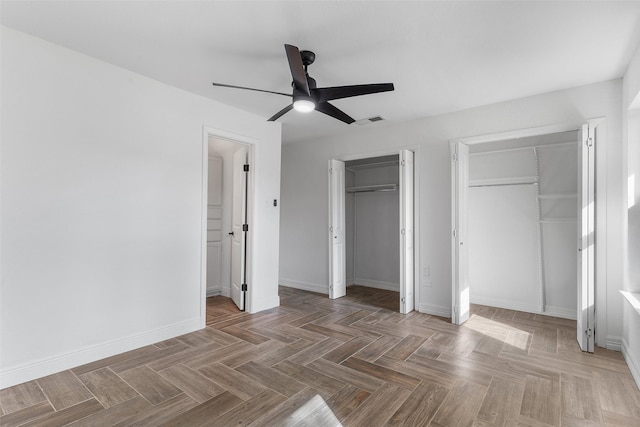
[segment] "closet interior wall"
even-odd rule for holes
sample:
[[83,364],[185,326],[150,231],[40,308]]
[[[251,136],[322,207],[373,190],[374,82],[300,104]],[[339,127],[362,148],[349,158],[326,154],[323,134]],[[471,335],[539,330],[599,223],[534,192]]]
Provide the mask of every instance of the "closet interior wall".
[[469,166],[469,269],[470,299],[472,303],[575,319],[576,307],[577,253],[577,132],[566,132],[540,137],[523,138],[512,143],[501,142],[499,146],[471,147]]
[[346,218],[346,263],[347,285],[358,285],[390,290],[399,291],[399,271],[400,267],[399,250],[399,170],[398,155],[346,162],[346,198],[345,202]]

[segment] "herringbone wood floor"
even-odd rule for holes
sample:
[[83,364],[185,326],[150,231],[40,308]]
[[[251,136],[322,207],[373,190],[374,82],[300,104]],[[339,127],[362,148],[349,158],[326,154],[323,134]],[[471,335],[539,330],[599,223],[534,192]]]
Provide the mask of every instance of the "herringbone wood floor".
[[55,426],[59,425],[90,426],[209,425],[213,426],[246,425],[269,426],[292,425],[321,426],[330,425],[361,426],[393,425],[432,426],[640,426],[640,394],[620,353],[598,349],[594,355],[580,353],[575,340],[575,322],[475,305],[471,319],[462,327],[451,325],[448,320],[414,312],[406,316],[398,314],[398,293],[351,286],[347,297],[331,302],[327,296],[281,287],[281,307],[254,315],[239,312],[227,298],[217,297],[207,300],[207,329],[152,345],[0,391],[0,425]]

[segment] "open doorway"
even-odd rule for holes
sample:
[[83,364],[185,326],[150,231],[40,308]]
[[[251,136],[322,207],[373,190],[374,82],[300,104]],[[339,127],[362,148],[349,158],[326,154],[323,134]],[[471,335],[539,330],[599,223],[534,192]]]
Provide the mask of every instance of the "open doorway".
[[246,305],[248,261],[247,256],[249,221],[248,222],[249,200],[250,146],[237,141],[210,135],[208,139],[207,199],[206,296],[224,295],[231,298],[240,310],[245,310]]
[[330,160],[329,172],[330,214],[329,236],[330,240],[330,281],[329,298],[339,298],[347,294],[347,287],[356,285],[381,289],[397,293],[397,310],[405,314],[414,309],[414,194],[414,166],[413,151],[402,150],[398,154],[352,159],[348,161]]
[[594,237],[595,126],[584,126],[553,131],[526,131],[452,142],[452,261],[452,323],[461,324],[468,320],[470,303],[477,303],[539,314],[577,319],[577,338],[583,351],[593,351],[595,322],[594,285],[595,243]]

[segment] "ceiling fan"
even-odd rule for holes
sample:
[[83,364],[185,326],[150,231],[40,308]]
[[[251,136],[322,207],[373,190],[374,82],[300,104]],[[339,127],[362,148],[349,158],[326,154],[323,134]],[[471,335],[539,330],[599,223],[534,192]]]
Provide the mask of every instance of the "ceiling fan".
[[284,44],[293,81],[292,85],[293,89],[292,94],[212,82],[213,86],[241,89],[276,94],[292,98],[292,103],[273,115],[268,121],[274,121],[293,109],[302,112],[310,112],[315,110],[330,116],[348,124],[354,123],[354,119],[327,101],[394,90],[394,85],[390,83],[355,85],[317,88],[316,80],[309,76],[307,69],[315,60],[314,52],[304,50],[300,51],[296,46]]

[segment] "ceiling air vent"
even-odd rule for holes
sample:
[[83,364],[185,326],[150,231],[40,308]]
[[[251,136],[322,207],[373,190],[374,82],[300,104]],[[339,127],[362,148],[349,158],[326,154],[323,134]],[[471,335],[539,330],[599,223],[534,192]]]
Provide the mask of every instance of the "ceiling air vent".
[[365,125],[370,124],[376,122],[386,120],[382,117],[380,116],[376,116],[372,117],[358,120],[355,122],[355,124],[360,125]]

